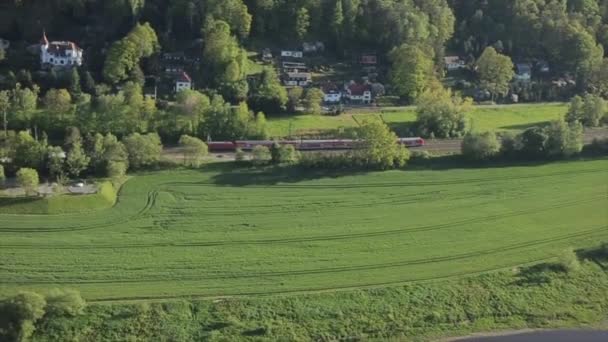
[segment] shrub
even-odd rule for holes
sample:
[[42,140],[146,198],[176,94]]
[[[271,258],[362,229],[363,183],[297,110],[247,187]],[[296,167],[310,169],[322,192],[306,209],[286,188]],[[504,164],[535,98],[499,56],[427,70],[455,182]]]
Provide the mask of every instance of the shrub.
[[115,161],[111,161],[107,163],[106,171],[107,177],[114,179],[119,179],[125,176],[126,175],[127,167],[126,163],[122,162]]
[[508,132],[503,134],[501,138],[501,142],[500,153],[506,157],[513,158],[517,156],[517,152],[521,149],[521,143],[518,136],[512,133]]
[[578,271],[581,267],[580,263],[576,254],[573,249],[570,248],[563,251],[559,258],[558,262],[560,266],[564,271],[568,273],[572,273]]
[[259,146],[254,147],[252,151],[252,161],[254,165],[263,165],[268,163],[271,159],[271,154],[269,148],[265,146],[257,145]]
[[280,145],[275,143],[270,150],[272,163],[277,164],[292,164],[297,163],[300,154],[294,147],[293,145]]
[[472,109],[472,100],[468,99],[463,99],[450,91],[442,88],[438,88],[425,91],[418,100],[416,109],[417,117],[417,124],[420,134],[426,137],[437,137],[441,138],[458,137],[464,135],[467,130],[467,120],[466,113]]
[[23,341],[28,341],[35,330],[35,322],[44,316],[46,303],[45,298],[37,293],[31,292],[21,292],[6,301],[1,314],[4,320],[10,321],[9,326],[13,328],[6,331],[0,330],[0,337],[5,336],[8,340]]
[[366,121],[357,129],[357,134],[360,139],[360,144],[359,148],[355,150],[353,164],[359,164],[365,167],[380,169],[387,169],[405,166],[410,157],[409,150],[397,143],[397,137],[395,133],[391,131],[387,125],[379,121]]
[[465,136],[462,142],[462,152],[464,156],[473,160],[486,160],[491,158],[498,154],[500,150],[500,145],[496,136],[493,132],[486,132],[482,133],[470,133]]
[[523,157],[532,159],[545,157],[546,155],[545,145],[548,138],[543,129],[538,127],[529,128],[522,133],[519,138],[521,142],[521,147],[520,151]]
[[162,144],[159,136],[155,133],[151,133],[143,135],[137,133],[133,133],[124,139],[123,142],[128,153],[129,163],[130,167],[137,169],[138,168],[150,166],[159,162],[162,149]]
[[600,139],[595,138],[589,146],[588,149],[591,153],[596,154],[608,154],[608,138]]
[[47,306],[47,311],[50,313],[60,315],[75,316],[82,313],[86,305],[86,303],[78,291],[69,289],[64,290],[54,289],[46,296]]
[[235,152],[235,161],[240,162],[244,161],[246,158],[246,154],[242,149],[238,148],[237,148]]
[[181,145],[183,149],[184,159],[184,165],[192,167],[199,167],[203,163],[203,159],[208,153],[208,146],[201,140],[197,138],[186,135],[182,135],[179,141],[180,147]]
[[432,158],[432,156],[428,151],[424,150],[422,151],[414,151],[411,153],[411,157],[410,159],[411,161],[418,160],[428,160]]
[[36,170],[29,168],[21,168],[17,173],[17,181],[19,185],[25,189],[26,194],[37,193],[37,189],[39,184],[39,178],[38,173]]

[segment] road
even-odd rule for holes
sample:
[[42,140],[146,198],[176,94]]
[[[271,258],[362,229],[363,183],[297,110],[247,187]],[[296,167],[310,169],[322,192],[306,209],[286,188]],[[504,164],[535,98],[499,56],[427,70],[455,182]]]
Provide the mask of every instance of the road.
[[544,331],[520,333],[508,335],[478,337],[474,337],[452,340],[450,341],[467,342],[604,342],[608,341],[608,331],[600,331],[594,330],[590,331],[584,330],[556,330],[552,331]]

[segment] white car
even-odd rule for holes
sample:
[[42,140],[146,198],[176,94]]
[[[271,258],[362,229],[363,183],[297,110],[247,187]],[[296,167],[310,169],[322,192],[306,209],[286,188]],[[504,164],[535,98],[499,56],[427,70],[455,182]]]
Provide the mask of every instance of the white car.
[[74,187],[81,188],[83,188],[85,184],[82,182],[78,182],[74,184]]

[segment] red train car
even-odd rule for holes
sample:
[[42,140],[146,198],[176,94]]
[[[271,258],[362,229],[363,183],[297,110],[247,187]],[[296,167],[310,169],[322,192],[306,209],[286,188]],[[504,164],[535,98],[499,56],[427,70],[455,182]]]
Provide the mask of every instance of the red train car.
[[[257,146],[265,146],[270,148],[275,142],[277,142],[282,145],[292,145],[298,150],[306,151],[323,150],[343,150],[354,149],[358,143],[356,140],[348,139],[328,139],[326,140],[284,140],[280,141],[262,140],[241,140],[233,142],[228,141],[216,142],[208,142],[209,150],[213,152],[223,152],[234,151],[238,148],[244,151],[251,151]],[[417,137],[415,138],[399,138],[398,143],[407,147],[420,147],[425,145],[424,139]]]

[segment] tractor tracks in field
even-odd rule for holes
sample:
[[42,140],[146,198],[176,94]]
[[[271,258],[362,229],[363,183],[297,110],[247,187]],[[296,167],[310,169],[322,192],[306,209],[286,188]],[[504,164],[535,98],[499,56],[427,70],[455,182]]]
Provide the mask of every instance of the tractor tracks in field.
[[[53,281],[43,280],[9,281],[4,283],[19,284],[53,284],[64,285],[97,284],[145,283],[179,281],[194,281],[240,279],[265,278],[305,276],[351,272],[373,271],[410,266],[415,266],[446,262],[451,262],[509,252],[580,238],[591,236],[599,232],[608,231],[608,226],[599,226],[575,233],[517,243],[491,249],[450,255],[391,262],[321,268],[317,269],[310,269],[286,271],[248,272],[211,275],[169,276],[129,279],[105,279],[83,280],[57,280]],[[419,281],[423,279],[413,279],[412,281]],[[432,280],[431,277],[423,280]]]
[[497,214],[439,224],[426,225],[368,232],[339,234],[290,238],[255,239],[188,242],[164,242],[143,244],[97,245],[61,245],[57,244],[49,245],[17,244],[0,244],[0,248],[5,249],[34,249],[59,250],[104,249],[128,249],[151,248],[182,248],[205,247],[216,247],[250,245],[264,245],[298,243],[321,242],[377,237],[424,232],[448,229],[470,224],[481,224],[494,221],[563,208],[594,202],[599,199],[605,199],[604,195],[581,200],[560,202],[547,206],[525,209],[501,214]]
[[[108,215],[109,219],[102,222],[69,227],[59,227],[55,228],[43,227],[0,227],[0,233],[38,233],[71,232],[91,230],[118,225],[133,221],[144,217],[149,210],[155,206],[159,192],[165,190],[162,188],[180,186],[197,186],[201,187],[214,186],[222,186],[215,183],[193,182],[169,182],[157,184],[153,190],[148,191],[144,205],[137,213],[130,216],[128,214],[122,215],[116,208],[120,205],[121,197],[119,194],[117,202]],[[260,185],[249,185],[245,188],[269,188],[302,190],[300,189],[339,190],[377,188],[391,188],[423,186],[435,186],[479,183],[512,180],[515,176],[506,176],[502,177],[495,177],[438,181],[395,182],[383,183],[353,184],[323,185],[325,184],[308,184],[304,185],[290,184]],[[578,175],[590,173],[607,172],[602,168],[581,170],[575,172],[571,171],[556,172],[549,174],[527,175],[518,175],[516,179],[531,179],[567,175]],[[217,215],[230,215],[233,213],[227,212],[219,212],[214,214]],[[405,204],[413,202],[408,200],[403,200],[401,204]],[[72,219],[77,220],[78,215],[70,215]],[[112,220],[112,214],[120,216]],[[365,203],[354,207],[361,207],[366,206]],[[19,214],[11,217],[18,218]],[[213,213],[205,213],[209,215],[214,215]],[[166,214],[168,218],[172,214]],[[180,212],[178,215],[183,216]]]
[[532,179],[543,178],[567,175],[575,176],[592,173],[608,173],[605,168],[592,169],[573,171],[564,171],[545,174],[527,175],[513,175],[497,177],[477,178],[457,179],[441,181],[424,181],[426,180],[407,182],[391,182],[365,183],[339,184],[287,184],[283,182],[276,184],[259,185],[253,184],[224,184],[216,182],[182,182],[178,181],[163,183],[158,186],[194,186],[203,187],[242,186],[248,189],[317,189],[321,190],[332,189],[353,189],[376,188],[396,188],[403,187],[455,185],[492,182],[501,181]]

